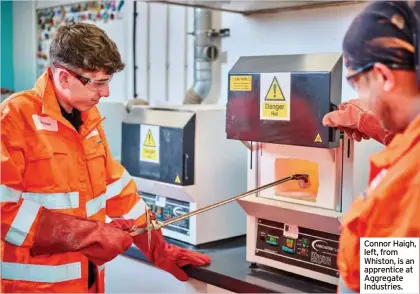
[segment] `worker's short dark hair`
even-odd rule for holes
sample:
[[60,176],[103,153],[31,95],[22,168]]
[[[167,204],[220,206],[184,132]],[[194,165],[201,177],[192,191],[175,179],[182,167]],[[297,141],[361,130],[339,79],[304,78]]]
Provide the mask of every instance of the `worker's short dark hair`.
[[51,43],[49,51],[49,56],[52,64],[54,63],[74,69],[79,69],[86,72],[93,72],[102,71],[110,75],[123,70],[125,66],[121,59],[121,56],[114,41],[111,40],[103,30],[92,24],[80,23],[62,26],[58,29]]

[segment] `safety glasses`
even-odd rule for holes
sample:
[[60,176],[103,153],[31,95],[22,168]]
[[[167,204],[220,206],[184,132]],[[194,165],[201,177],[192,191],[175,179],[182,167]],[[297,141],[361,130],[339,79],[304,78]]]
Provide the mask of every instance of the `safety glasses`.
[[63,66],[53,62],[53,66],[56,68],[62,69],[66,71],[78,80],[85,86],[90,90],[94,91],[98,91],[109,84],[112,79],[112,77],[108,79],[104,80],[93,80],[83,76]]
[[355,70],[352,70],[352,73],[346,77],[347,81],[354,90],[355,88],[355,84],[354,86],[355,78],[358,76],[363,73],[365,73],[374,68],[375,62],[372,62],[362,66]]
[[[352,68],[351,73],[346,78],[348,82],[353,89],[355,89],[355,85],[354,84],[357,76],[361,74],[366,73],[374,68],[374,67],[377,62],[371,62],[354,70]],[[414,66],[413,66],[409,64],[404,65],[400,65],[395,63],[385,63],[383,62],[381,63],[392,69],[397,70],[406,70],[410,71],[414,70]]]

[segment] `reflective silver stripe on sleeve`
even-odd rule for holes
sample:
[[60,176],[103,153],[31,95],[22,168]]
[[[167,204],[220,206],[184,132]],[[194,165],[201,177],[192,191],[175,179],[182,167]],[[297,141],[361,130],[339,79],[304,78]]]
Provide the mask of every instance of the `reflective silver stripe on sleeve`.
[[131,179],[131,177],[125,169],[121,178],[108,185],[105,193],[91,200],[86,203],[86,210],[87,218],[95,214],[106,207],[106,200],[119,195],[123,190],[127,186]]
[[100,196],[88,201],[86,204],[86,213],[87,217],[89,217],[95,214],[101,210],[102,209],[106,207],[106,195],[105,193],[101,195]]
[[147,206],[143,199],[142,200],[139,196],[140,199],[128,213],[123,216],[124,219],[136,219],[138,218],[146,212],[146,208]]
[[25,192],[21,194],[24,199],[28,199],[41,205],[48,209],[73,209],[79,207],[79,192],[57,193],[35,193]]
[[38,212],[41,207],[40,205],[36,203],[29,200],[24,200],[19,208],[18,212],[11,225],[6,235],[5,240],[8,242],[17,246],[21,246],[25,240],[27,235],[30,231],[31,227],[37,216]]
[[24,192],[13,189],[4,185],[0,185],[1,193],[1,202],[18,202],[22,196],[23,199],[27,199],[49,209],[73,209],[79,207],[79,192],[50,193],[44,193]]
[[128,184],[132,178],[131,177],[129,173],[125,170],[124,171],[124,172],[120,179],[117,180],[107,186],[106,196],[108,200],[109,199],[113,197],[118,196]]
[[56,283],[79,279],[81,279],[81,263],[79,262],[72,263],[52,266],[48,265],[28,264],[15,263],[7,262],[1,262],[1,273],[2,279],[20,281],[38,282],[45,283]]
[[5,185],[0,185],[0,202],[18,202],[20,198],[21,193],[22,192],[9,187],[8,187]]

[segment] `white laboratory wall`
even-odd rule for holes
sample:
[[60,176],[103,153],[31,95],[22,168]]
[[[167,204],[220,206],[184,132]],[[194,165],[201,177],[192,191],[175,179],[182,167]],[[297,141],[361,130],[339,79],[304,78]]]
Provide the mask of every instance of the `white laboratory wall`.
[[36,51],[36,41],[35,37],[36,31],[35,22],[36,24],[35,15],[35,1],[13,1],[13,29],[14,67],[14,74],[15,92],[20,91],[32,87],[36,76],[36,65],[35,61]]
[[[227,62],[221,67],[221,96],[220,103],[226,103],[227,96],[228,72],[240,56],[251,55],[270,55],[340,52],[344,35],[352,20],[363,8],[365,4],[354,4],[342,6],[335,6],[319,9],[310,9],[255,16],[243,16],[239,14],[227,13],[222,13],[221,27],[230,29],[231,36],[222,40],[222,49],[227,52]],[[372,140],[355,144],[355,180],[354,187],[357,193],[361,192],[367,185],[369,168],[368,161],[371,154],[384,147]],[[356,97],[356,93],[347,84],[343,77],[343,86],[342,97],[343,101]]]
[[[152,101],[162,101],[167,103],[176,104],[182,103],[186,91],[193,83],[193,45],[194,37],[187,34],[193,30],[193,9],[184,7],[160,4],[148,4],[138,0],[137,5],[136,46],[136,61],[137,67],[136,87],[137,97]],[[44,1],[46,0],[28,0],[26,1],[14,1],[14,46],[16,51],[14,63],[15,71],[16,90],[20,91],[32,87],[37,78],[35,62],[36,46],[36,9],[81,2],[80,0]],[[124,9],[124,18],[104,24],[99,22],[95,23],[100,27],[116,42],[126,66],[123,72],[117,74],[111,83],[111,94],[109,99],[116,100],[126,100],[134,97],[133,52],[133,15],[134,1],[125,1]],[[220,91],[219,87],[216,92]]]

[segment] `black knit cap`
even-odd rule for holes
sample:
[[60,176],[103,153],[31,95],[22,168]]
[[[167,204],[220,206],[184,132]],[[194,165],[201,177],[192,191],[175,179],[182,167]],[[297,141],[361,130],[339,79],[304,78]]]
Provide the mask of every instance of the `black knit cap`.
[[382,63],[391,68],[409,70],[416,70],[418,83],[420,88],[420,56],[419,52],[420,44],[420,39],[418,35],[420,32],[420,2],[414,1],[375,1],[370,4],[354,19],[347,32],[344,38],[343,45],[344,58],[346,67],[350,69],[351,74],[348,78],[373,67],[376,62]]

